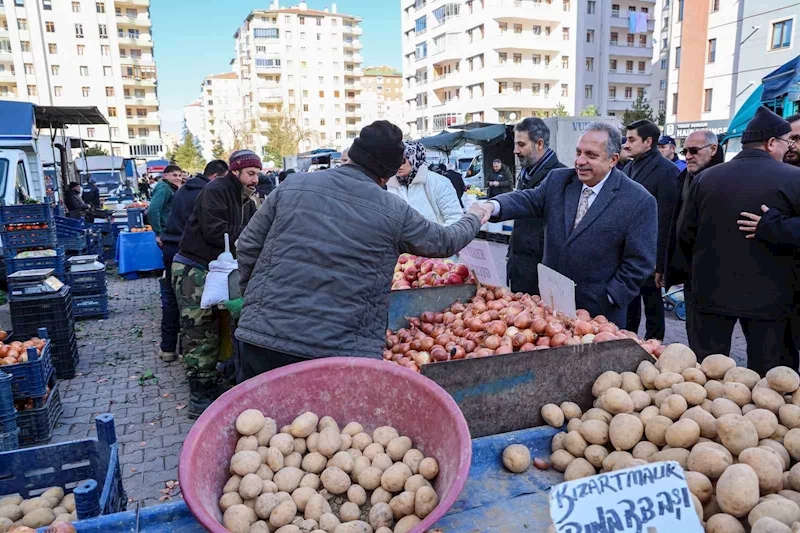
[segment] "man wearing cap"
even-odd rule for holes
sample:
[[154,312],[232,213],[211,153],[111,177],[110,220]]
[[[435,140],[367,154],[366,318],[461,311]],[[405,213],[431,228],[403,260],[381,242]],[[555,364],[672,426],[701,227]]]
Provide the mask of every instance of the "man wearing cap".
[[390,288],[398,256],[404,252],[426,257],[448,257],[465,247],[477,234],[482,224],[477,205],[453,225],[445,226],[427,220],[405,201],[383,188],[404,162],[403,134],[399,128],[386,121],[378,121],[362,129],[349,150],[350,164],[317,172],[295,174],[273,191],[242,233],[238,245],[239,270],[244,303],[235,338],[242,341],[238,382],[285,365],[310,359],[341,356],[381,358],[385,344]]
[[758,213],[761,205],[767,205],[790,217],[800,216],[800,169],[784,164],[782,159],[794,143],[789,138],[791,125],[765,107],[760,107],[748,125],[742,137],[743,150],[730,161],[705,170],[692,185],[684,219],[679,228],[679,243],[691,264],[691,302],[688,311],[694,315],[687,333],[690,345],[700,359],[715,353],[730,354],[732,330],[738,319],[747,340],[748,367],[762,375],[775,366],[797,367],[797,351],[791,339],[789,324],[793,314],[794,296],[797,289],[796,273],[798,266],[794,247],[775,245],[756,239],[748,239],[733,223],[743,212]]
[[183,354],[190,386],[189,416],[195,418],[221,393],[216,368],[220,347],[219,319],[214,309],[200,309],[201,299],[210,262],[216,259],[225,249],[225,233],[229,236],[231,252],[236,258],[236,240],[257,210],[257,199],[255,192],[262,166],[260,158],[251,150],[240,150],[231,154],[228,173],[209,182],[199,194],[180,241],[179,250],[174,257],[172,268],[172,281],[180,311]]
[[496,159],[493,161],[492,172],[488,181],[488,189],[487,196],[490,198],[512,191],[514,184],[514,179],[511,171],[500,159]]
[[672,137],[664,135],[659,138],[658,143],[658,149],[662,156],[675,164],[681,173],[686,169],[686,162],[680,159],[676,153],[676,142]]

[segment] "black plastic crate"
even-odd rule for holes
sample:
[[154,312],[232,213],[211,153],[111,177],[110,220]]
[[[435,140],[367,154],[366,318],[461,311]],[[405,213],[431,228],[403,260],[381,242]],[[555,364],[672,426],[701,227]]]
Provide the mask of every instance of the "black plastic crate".
[[100,293],[85,295],[77,295],[73,296],[73,313],[76,319],[80,318],[97,317],[108,318],[108,296],[106,291]]
[[39,269],[53,269],[55,274],[60,277],[65,274],[66,259],[63,247],[55,247],[56,255],[51,257],[39,257],[14,259],[18,252],[5,251],[5,259],[7,275],[9,275],[19,271]]
[[56,228],[52,226],[47,228],[41,229],[18,230],[12,231],[3,231],[2,235],[3,247],[11,249],[51,248],[57,246],[57,237]]
[[107,294],[107,279],[105,269],[100,270],[77,272],[67,272],[66,275],[67,284],[70,286],[73,297],[73,309],[76,309],[75,299],[76,295]]
[[4,225],[7,224],[16,224],[47,223],[53,221],[55,212],[53,204],[49,203],[44,203],[40,204],[2,205],[0,205],[0,223]]
[[18,411],[17,416],[17,425],[19,429],[19,446],[26,446],[45,443],[50,440],[55,423],[63,410],[56,380],[54,379],[49,393],[43,407]]
[[9,302],[13,330],[18,335],[36,336],[38,328],[43,327],[47,328],[51,339],[55,342],[63,334],[74,333],[74,319],[72,311],[72,298],[69,287],[65,285],[57,293],[27,297],[21,296]]
[[[46,387],[54,371],[52,362],[51,343],[47,336],[47,330],[41,327],[38,334],[39,338],[46,339],[45,345],[40,355],[37,355],[36,350],[32,348],[28,351],[29,362],[7,365],[0,367],[0,373],[12,376],[11,387],[14,399],[36,397],[45,395]],[[7,344],[16,341],[24,342],[30,339],[22,336],[13,336],[6,340]],[[2,414],[2,407],[0,407],[0,414]]]
[[79,359],[77,340],[74,334],[70,338],[56,341],[51,339],[52,345],[51,352],[53,365],[55,369],[55,374],[58,379],[70,379],[75,377],[76,369]]

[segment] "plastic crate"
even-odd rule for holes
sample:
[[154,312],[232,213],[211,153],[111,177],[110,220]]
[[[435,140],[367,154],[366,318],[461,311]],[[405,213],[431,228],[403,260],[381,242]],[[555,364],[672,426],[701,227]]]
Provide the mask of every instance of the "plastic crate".
[[66,493],[75,492],[76,509],[79,520],[125,511],[127,507],[127,497],[123,489],[119,455],[120,451],[117,443],[113,415],[104,414],[95,418],[98,439],[86,439],[8,452],[0,454],[0,494],[11,494],[18,493],[24,498],[34,497],[54,486],[62,487]]
[[5,259],[7,275],[20,271],[38,269],[47,269],[52,268],[57,276],[63,276],[65,272],[65,253],[63,247],[56,247],[56,256],[46,257],[15,259],[16,252],[5,250]]
[[54,341],[62,339],[68,333],[74,333],[74,323],[72,311],[72,299],[69,287],[65,285],[56,293],[29,297],[21,296],[9,302],[13,331],[18,335],[36,336],[39,327],[44,327],[48,329],[50,338]]
[[59,235],[63,228],[68,228],[76,230],[82,230],[86,228],[86,225],[82,219],[76,219],[60,216],[54,216],[57,231]]
[[9,432],[0,433],[0,452],[5,452],[15,450],[19,447],[19,436],[20,432],[19,428]]
[[[58,244],[67,250],[74,251],[82,251],[86,249],[87,245],[87,233],[83,226],[83,221],[77,221],[80,222],[80,226],[72,225],[56,224]],[[72,219],[63,219],[67,221]]]
[[[17,412],[12,401],[10,405],[10,414],[0,416],[0,433],[9,433],[17,430],[16,416]],[[9,407],[7,404],[4,408],[8,411]]]
[[57,379],[71,379],[75,377],[77,365],[79,361],[79,357],[76,336],[73,334],[71,338],[57,341],[52,339],[53,345],[51,350],[52,360]]
[[52,221],[54,217],[53,203],[43,203],[41,204],[0,205],[0,224],[11,224],[40,223],[44,222],[48,223]]
[[57,420],[62,413],[63,409],[61,402],[57,381],[54,377],[51,381],[51,390],[44,403],[43,407],[29,409],[17,412],[17,425],[19,429],[19,446],[26,446],[46,443],[51,438],[54,427]]
[[54,248],[57,243],[57,235],[55,226],[50,228],[39,229],[8,231],[2,231],[3,246],[7,249]]
[[[46,391],[46,386],[54,371],[51,352],[51,343],[49,339],[45,343],[41,356],[37,356],[36,350],[32,348],[28,350],[29,362],[0,367],[0,373],[12,376],[11,386],[13,398],[18,399],[43,396]],[[47,339],[46,328],[39,328],[38,338]],[[12,337],[5,342],[12,342],[16,339]],[[0,406],[0,415],[3,411],[2,406]],[[2,402],[2,393],[0,393],[0,402]]]
[[75,296],[93,294],[106,293],[107,289],[107,281],[105,268],[102,270],[77,272],[66,272],[66,281],[70,286],[73,297],[73,309],[75,309]]
[[76,318],[99,317],[108,318],[108,297],[107,292],[100,293],[87,295],[77,295],[73,296],[73,313]]
[[[3,423],[8,417],[15,416],[15,411],[13,403],[13,395],[11,387],[12,376],[4,373],[0,373],[0,431],[7,431],[4,428]],[[16,427],[15,422],[13,427]]]

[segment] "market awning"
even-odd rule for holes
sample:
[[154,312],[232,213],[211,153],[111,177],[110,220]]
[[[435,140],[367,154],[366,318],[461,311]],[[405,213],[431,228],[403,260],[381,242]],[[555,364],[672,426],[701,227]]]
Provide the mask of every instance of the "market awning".
[[502,141],[506,135],[506,126],[502,124],[493,124],[464,131],[464,138],[469,142],[481,145],[492,144]]
[[763,85],[756,88],[744,103],[731,121],[726,135],[723,142],[729,139],[741,137],[747,125],[754,116],[756,111],[761,105],[764,89]]
[[418,142],[428,149],[436,151],[443,152],[449,156],[452,151],[466,143],[465,133],[461,131],[451,132],[442,131],[440,134],[433,136],[422,138]]
[[106,119],[97,107],[76,107],[54,106],[35,106],[34,109],[37,128],[63,128],[70,125],[84,125],[91,124],[93,125],[108,124]]
[[793,101],[800,98],[800,56],[797,57],[783,65],[762,79],[763,91],[763,101],[768,101],[778,98],[787,97]]

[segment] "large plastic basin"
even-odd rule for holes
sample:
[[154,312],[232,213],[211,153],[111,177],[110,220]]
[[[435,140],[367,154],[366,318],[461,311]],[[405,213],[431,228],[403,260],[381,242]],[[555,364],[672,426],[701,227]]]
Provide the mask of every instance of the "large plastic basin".
[[412,439],[414,446],[438,461],[440,472],[434,483],[440,502],[436,509],[414,529],[415,533],[427,530],[453,505],[467,480],[471,458],[471,439],[465,419],[455,402],[447,393],[431,380],[397,365],[378,360],[359,358],[329,358],[321,360],[295,364],[257,376],[228,391],[209,407],[197,421],[185,441],[179,463],[179,478],[183,496],[189,508],[200,523],[211,532],[224,532],[218,503],[224,484],[230,476],[229,461],[234,452],[238,437],[235,427],[235,419],[244,409],[255,408],[275,419],[279,427],[288,424],[297,416],[307,411],[334,417],[341,427],[352,420],[360,423],[370,432],[379,426],[390,425]]

